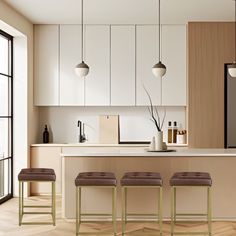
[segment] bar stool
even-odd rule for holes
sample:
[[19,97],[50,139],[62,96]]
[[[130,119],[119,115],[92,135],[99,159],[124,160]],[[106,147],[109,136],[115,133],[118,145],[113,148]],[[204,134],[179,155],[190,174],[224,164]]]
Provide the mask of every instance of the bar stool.
[[[161,177],[159,173],[153,172],[127,172],[129,173],[125,173],[121,180],[122,192],[122,236],[126,235],[126,225],[128,222],[132,222],[132,220],[129,220],[128,217],[137,216],[135,217],[139,216],[144,217],[144,216],[153,217],[157,218],[159,226],[159,232],[161,236],[162,234],[162,188],[163,182]],[[131,214],[127,213],[127,193],[129,188],[151,188],[158,189],[159,194],[157,202],[158,202],[158,210],[157,214]],[[141,222],[143,221],[138,221]]]
[[[109,172],[85,172],[83,173],[79,173],[75,180],[76,192],[76,236],[79,235],[86,235],[91,234],[93,233],[85,232],[79,232],[80,226],[83,222],[81,218],[83,216],[103,216],[112,217],[113,227],[113,232],[115,236],[116,234],[116,191],[117,181],[114,174]],[[93,187],[104,188],[108,188],[112,189],[112,214],[87,214],[81,213],[82,192],[82,188],[84,188],[85,187],[90,187],[95,188]],[[106,233],[102,233],[103,236]]]
[[[39,168],[27,168],[21,170],[18,176],[19,184],[19,226],[24,225],[33,225],[35,224],[40,225],[38,224],[48,225],[53,224],[54,227],[56,224],[56,206],[55,201],[56,203],[55,185],[56,177],[55,173],[53,169]],[[47,206],[43,205],[24,205],[24,183],[27,182],[50,182],[52,185],[51,201],[51,205]],[[23,222],[23,216],[26,214],[48,214],[52,215],[52,222]],[[48,208],[52,211],[40,212],[25,212],[25,208]]]
[[[184,232],[185,235],[207,234],[210,236],[212,235],[212,217],[211,196],[211,191],[212,181],[211,177],[209,173],[201,172],[179,172],[174,174],[170,180],[171,190],[171,235],[178,234],[183,234],[183,232],[175,232],[174,229],[178,215],[180,217],[203,216],[207,216],[208,230],[207,232]],[[179,187],[202,187],[207,189],[207,214],[177,214],[176,211],[176,194],[177,188],[181,188]]]

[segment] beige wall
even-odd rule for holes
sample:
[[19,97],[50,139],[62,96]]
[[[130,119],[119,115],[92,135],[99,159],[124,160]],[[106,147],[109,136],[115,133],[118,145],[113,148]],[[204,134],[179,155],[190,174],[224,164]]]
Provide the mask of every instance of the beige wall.
[[[17,12],[12,8],[2,1],[0,1],[0,28],[7,32],[15,37],[14,43],[19,42],[20,37],[24,38],[27,43],[27,59],[26,74],[25,78],[20,78],[26,80],[27,85],[26,87],[27,99],[25,99],[25,103],[26,109],[21,109],[27,111],[27,114],[23,114],[26,118],[27,116],[26,125],[27,128],[22,131],[24,132],[28,132],[23,134],[26,139],[24,143],[26,143],[25,151],[26,155],[23,156],[15,154],[15,166],[19,167],[26,167],[27,163],[29,166],[29,144],[36,142],[36,129],[38,122],[38,109],[33,106],[33,24],[23,16]],[[14,169],[14,192],[17,193],[17,178],[16,180],[18,170]],[[15,144],[19,140],[20,136],[16,137]],[[20,125],[19,123],[14,125]],[[24,91],[22,88],[22,92]]]
[[38,117],[37,110],[38,109],[33,106],[33,24],[27,19],[2,1],[0,1],[0,20],[11,26],[22,33],[27,36],[28,60],[28,115],[28,144],[35,142],[36,138],[36,134],[35,129],[37,126],[37,121]]

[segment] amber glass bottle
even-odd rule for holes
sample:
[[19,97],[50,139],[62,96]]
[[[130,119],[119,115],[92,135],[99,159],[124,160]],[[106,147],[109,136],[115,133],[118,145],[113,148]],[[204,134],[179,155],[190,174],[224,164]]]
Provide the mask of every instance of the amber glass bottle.
[[170,120],[168,123],[168,143],[172,143],[173,142],[172,138],[173,140],[173,132],[172,127],[172,123]]
[[178,130],[177,123],[178,122],[174,121],[173,132],[173,143],[176,143],[177,141],[177,134]]

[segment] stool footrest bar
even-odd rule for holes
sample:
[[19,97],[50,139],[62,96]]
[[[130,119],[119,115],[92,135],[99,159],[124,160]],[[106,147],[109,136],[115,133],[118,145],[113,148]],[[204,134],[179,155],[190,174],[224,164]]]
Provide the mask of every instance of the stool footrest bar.
[[126,214],[127,218],[129,216],[141,216],[139,217],[146,216],[153,216],[157,217],[160,215],[156,214]]
[[177,213],[176,216],[207,216],[207,214],[193,214],[195,213],[190,214],[186,213],[187,214],[181,213]]
[[112,216],[112,214],[104,214],[94,213],[96,214],[88,213],[79,214],[82,216]]
[[52,225],[52,222],[22,222],[21,225]]
[[52,215],[52,212],[23,212],[23,216],[25,214],[32,214],[30,215],[36,214],[40,215],[41,214],[47,214]]
[[52,208],[52,206],[43,206],[31,205],[33,206],[29,205],[24,205],[24,208]]

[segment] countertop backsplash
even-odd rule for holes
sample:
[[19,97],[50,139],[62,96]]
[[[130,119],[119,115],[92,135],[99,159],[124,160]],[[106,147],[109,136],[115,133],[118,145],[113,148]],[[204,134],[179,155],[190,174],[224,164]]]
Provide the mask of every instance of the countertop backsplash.
[[[85,125],[85,133],[88,143],[99,143],[99,115],[120,115],[120,141],[134,141],[138,142],[143,141],[150,141],[153,135],[155,135],[156,129],[154,125],[150,119],[150,115],[148,111],[147,107],[39,107],[39,113],[38,142],[42,143],[42,135],[45,123],[48,125],[50,134],[50,142],[59,143],[74,143],[78,142],[78,130],[77,123],[80,119]],[[186,107],[166,107],[166,117],[163,129],[164,133],[164,141],[167,141],[167,129],[168,121],[177,121],[179,126],[180,124],[183,129],[187,129],[186,118]],[[163,108],[158,108],[162,117],[163,114]]]

